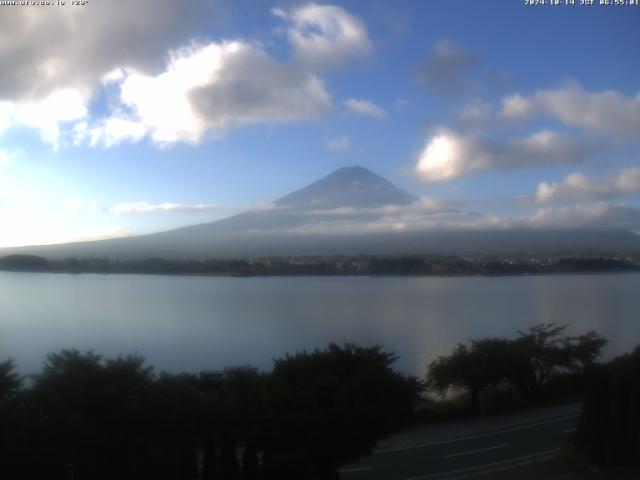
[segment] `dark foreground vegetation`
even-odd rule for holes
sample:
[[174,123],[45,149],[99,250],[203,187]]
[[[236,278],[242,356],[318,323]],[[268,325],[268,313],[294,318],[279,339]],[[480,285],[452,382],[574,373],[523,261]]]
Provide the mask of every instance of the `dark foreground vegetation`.
[[565,335],[566,327],[553,324],[539,324],[511,339],[499,338],[487,338],[471,341],[469,345],[459,344],[450,355],[439,357],[430,364],[426,382],[431,391],[439,393],[443,397],[452,390],[466,393],[468,400],[468,409],[475,413],[511,409],[515,407],[578,397],[584,390],[588,371],[595,363],[607,341],[593,330],[577,337]]
[[590,257],[586,258],[542,257],[469,257],[447,256],[324,256],[290,257],[271,257],[252,259],[217,259],[177,260],[158,258],[131,260],[122,260],[106,258],[81,258],[51,259],[30,255],[11,255],[0,258],[0,270],[72,273],[115,273],[256,276],[325,275],[517,275],[567,273],[598,273],[640,271],[640,264],[638,258],[624,257]]
[[378,347],[362,348],[352,345],[339,346],[332,344],[326,350],[287,356],[276,361],[270,374],[250,368],[234,368],[220,373],[182,374],[156,374],[137,356],[104,359],[90,352],[64,351],[48,356],[41,373],[33,377],[29,387],[25,389],[10,360],[0,364],[0,462],[3,479],[91,480],[106,479],[166,480],[215,479],[337,479],[336,467],[368,453],[378,440],[400,427],[411,414],[419,397],[420,385],[417,379],[399,374],[391,368],[396,357]]
[[608,467],[640,466],[640,346],[632,353],[621,356],[608,364],[594,367],[589,376],[589,382],[585,397],[584,405],[577,431],[576,446],[585,453],[590,461],[596,465]]
[[426,390],[444,395],[454,389],[465,393],[467,401],[467,411],[478,413],[511,409],[519,406],[536,405],[566,400],[584,401],[577,430],[573,441],[576,447],[592,466],[607,468],[640,468],[640,350],[640,346],[631,353],[623,355],[606,364],[598,363],[598,358],[607,341],[594,331],[577,336],[565,336],[565,327],[552,324],[539,324],[511,339],[489,338],[471,341],[469,345],[459,344],[450,355],[437,358],[429,367],[426,384]]
[[593,331],[569,337],[562,326],[542,323],[511,338],[485,338],[458,345],[451,354],[432,361],[424,381],[394,371],[395,356],[381,347],[362,348],[352,344],[330,345],[325,349],[288,355],[276,360],[270,373],[245,366],[197,374],[156,374],[139,355],[108,358],[68,349],[48,356],[40,373],[26,378],[19,376],[11,359],[0,363],[0,466],[3,478],[67,480],[102,479],[207,480],[338,479],[337,468],[371,452],[377,441],[411,421],[434,420],[429,417],[433,395],[464,394],[468,415],[570,399],[586,399],[575,442],[594,464],[619,466],[638,465],[640,446],[640,349],[604,365],[596,362],[607,341]]

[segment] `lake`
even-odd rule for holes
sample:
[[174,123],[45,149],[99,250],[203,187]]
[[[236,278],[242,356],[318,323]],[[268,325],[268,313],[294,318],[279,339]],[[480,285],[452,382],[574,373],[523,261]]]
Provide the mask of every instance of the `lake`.
[[159,369],[170,371],[218,370],[226,366],[252,365],[269,370],[273,358],[304,349],[322,348],[332,341],[353,341],[364,346],[380,343],[402,356],[396,364],[404,372],[421,374],[435,356],[449,353],[457,342],[487,336],[512,336],[518,331],[543,321],[570,325],[569,333],[576,334],[595,329],[611,341],[605,352],[607,358],[629,350],[640,343],[640,274],[530,276],[508,277],[255,277],[251,278],[127,275],[20,273],[0,272],[0,357],[13,356],[23,374],[38,371],[47,353],[65,348],[90,349],[109,356],[137,352]]

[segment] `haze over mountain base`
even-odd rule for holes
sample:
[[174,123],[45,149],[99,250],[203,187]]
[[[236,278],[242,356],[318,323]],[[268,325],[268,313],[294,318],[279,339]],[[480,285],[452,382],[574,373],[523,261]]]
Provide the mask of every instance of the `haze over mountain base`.
[[277,200],[266,208],[253,210],[221,220],[148,235],[88,242],[0,249],[0,256],[18,253],[44,256],[52,259],[70,257],[104,257],[126,259],[157,257],[172,259],[217,258],[252,258],[266,256],[337,255],[494,255],[527,255],[627,254],[640,252],[640,236],[625,230],[579,229],[539,229],[492,227],[482,214],[421,205],[419,198],[400,189],[381,177],[362,167],[343,168],[304,188]]

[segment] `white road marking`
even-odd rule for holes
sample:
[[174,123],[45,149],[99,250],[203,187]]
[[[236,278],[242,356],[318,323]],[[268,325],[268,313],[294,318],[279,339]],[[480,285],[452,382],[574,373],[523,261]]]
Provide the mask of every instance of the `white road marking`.
[[507,444],[500,444],[502,445],[498,445],[479,449],[468,451],[451,454],[445,455],[444,454],[443,458],[450,458],[462,456],[477,453],[493,450],[506,447],[509,445]]
[[562,433],[565,434],[571,433],[577,430],[576,429],[575,427],[573,428],[571,428],[563,430]]
[[363,471],[367,471],[373,469],[370,467],[353,467],[355,468],[341,469],[340,468],[339,473],[345,473]]
[[429,447],[453,443],[496,435],[525,429],[566,420],[570,418],[578,417],[581,414],[577,413],[575,414],[567,415],[548,420],[530,424],[507,428],[502,430],[469,436],[455,438],[443,441],[436,442],[403,447],[376,450],[372,454],[383,454],[395,452]]
[[[554,457],[561,449],[557,448],[528,455],[501,461],[493,462],[460,469],[417,477],[411,477],[402,480],[424,480],[462,473],[504,465],[510,463],[519,462],[533,463],[533,461],[543,461]],[[519,465],[517,463],[513,466]]]

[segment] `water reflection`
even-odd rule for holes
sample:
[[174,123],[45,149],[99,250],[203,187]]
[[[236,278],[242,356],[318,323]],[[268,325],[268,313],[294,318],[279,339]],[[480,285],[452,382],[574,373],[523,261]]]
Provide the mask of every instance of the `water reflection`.
[[228,365],[251,364],[270,369],[271,359],[284,353],[325,346],[330,341],[352,340],[364,345],[380,343],[402,355],[397,366],[410,373],[421,373],[432,358],[449,352],[456,342],[486,336],[505,336],[540,322],[568,323],[573,334],[595,328],[611,341],[607,355],[621,353],[640,343],[640,325],[636,316],[640,309],[640,274],[535,277],[467,278],[402,277],[398,278],[334,277],[286,278],[237,278],[122,275],[81,275],[4,273],[0,273],[0,358],[10,354],[25,373],[38,370],[45,354],[62,348],[91,349],[107,355],[136,352],[146,356],[151,364],[168,371],[218,369]]

